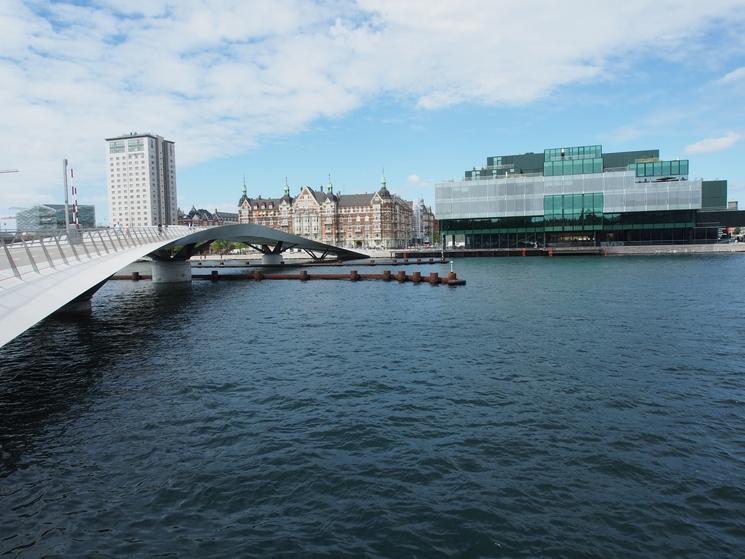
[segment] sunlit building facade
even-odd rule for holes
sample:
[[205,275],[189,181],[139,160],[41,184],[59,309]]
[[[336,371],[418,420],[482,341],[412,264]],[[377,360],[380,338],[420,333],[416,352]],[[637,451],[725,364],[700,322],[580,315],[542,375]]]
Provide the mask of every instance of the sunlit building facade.
[[[18,211],[16,215],[16,223],[18,231],[33,231],[51,229],[65,229],[65,206],[61,204],[46,204],[42,205],[36,205],[30,208]],[[78,223],[81,228],[91,228],[95,227],[95,207],[92,205],[78,205]],[[73,221],[73,208],[71,204],[68,207],[68,219],[71,224]]]
[[727,180],[708,181],[690,177],[688,160],[661,160],[657,149],[652,150],[604,153],[599,145],[547,149],[540,153],[488,157],[486,167],[466,171],[463,180],[438,183],[435,188],[436,211],[443,237],[450,242],[460,238],[467,248],[510,248],[532,246],[683,243],[716,242],[724,225],[720,214],[727,209]]
[[326,189],[322,186],[317,189],[305,185],[296,196],[290,196],[289,186],[285,184],[283,198],[248,197],[245,183],[239,205],[239,223],[255,223],[336,246],[355,248],[403,248],[410,244],[412,233],[412,204],[391,193],[383,177],[380,189],[372,193],[349,194],[335,193],[330,180]]
[[133,133],[107,139],[107,186],[109,206],[109,225],[114,226],[147,226],[177,224],[178,217],[174,142],[166,140],[158,135]]
[[437,222],[431,206],[427,207],[422,198],[419,198],[412,203],[412,245],[417,246],[430,244],[437,241]]

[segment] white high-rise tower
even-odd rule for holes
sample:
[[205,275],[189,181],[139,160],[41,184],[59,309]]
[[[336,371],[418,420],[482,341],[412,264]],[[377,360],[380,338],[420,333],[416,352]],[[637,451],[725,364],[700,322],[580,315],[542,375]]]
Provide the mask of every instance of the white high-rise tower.
[[132,133],[107,139],[107,186],[109,206],[109,226],[164,225],[177,224],[177,201],[174,142],[166,140],[157,135]]

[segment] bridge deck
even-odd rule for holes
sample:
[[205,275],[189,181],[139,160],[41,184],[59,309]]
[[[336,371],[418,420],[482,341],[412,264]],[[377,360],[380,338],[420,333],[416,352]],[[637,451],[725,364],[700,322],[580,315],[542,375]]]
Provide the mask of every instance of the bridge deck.
[[195,231],[185,226],[171,226],[160,231],[154,227],[131,228],[127,230],[90,230],[82,232],[79,237],[58,233],[43,234],[32,237],[24,235],[11,244],[4,244],[0,250],[0,347],[39,321],[103,281],[128,264]]
[[[186,260],[195,251],[217,239],[258,245],[264,250],[275,254],[292,247],[304,249],[312,256],[324,257],[331,253],[341,260],[367,258],[364,254],[322,243],[255,224],[232,224],[227,226],[194,228],[184,226],[152,227],[135,227],[122,230],[107,229],[65,232],[43,232],[33,235],[22,233],[0,247],[0,347],[66,304],[97,287],[118,271],[138,259],[148,255],[156,259]],[[179,245],[183,248],[176,255],[160,250],[171,245]]]

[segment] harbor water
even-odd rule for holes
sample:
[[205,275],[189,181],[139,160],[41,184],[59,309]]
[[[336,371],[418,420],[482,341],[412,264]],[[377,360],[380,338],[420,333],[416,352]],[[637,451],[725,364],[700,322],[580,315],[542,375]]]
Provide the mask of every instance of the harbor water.
[[[745,549],[745,256],[463,259],[454,268],[469,284],[460,288],[378,282],[197,282],[176,287],[129,281],[109,282],[94,297],[91,317],[52,316],[0,350],[0,555],[17,557],[735,557]],[[405,269],[447,273],[448,265],[410,266]]]

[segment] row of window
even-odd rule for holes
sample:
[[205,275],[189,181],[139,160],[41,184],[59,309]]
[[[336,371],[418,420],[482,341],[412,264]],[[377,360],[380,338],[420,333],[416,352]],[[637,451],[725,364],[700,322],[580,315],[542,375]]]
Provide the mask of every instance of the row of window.
[[695,210],[673,210],[671,211],[658,211],[615,213],[589,212],[583,215],[574,213],[562,214],[560,219],[558,214],[542,216],[518,216],[495,218],[443,220],[441,224],[441,229],[445,235],[461,231],[475,231],[526,230],[542,231],[545,226],[560,224],[566,217],[566,224],[578,223],[577,215],[584,217],[587,223],[594,222],[606,226],[610,225],[631,228],[647,228],[667,226],[673,227],[689,227],[694,225],[695,219]]
[[640,163],[632,164],[629,168],[635,168],[637,177],[679,176],[687,176],[689,173],[689,160],[676,160],[674,161],[658,161],[646,163]]
[[604,197],[603,193],[587,193],[583,194],[550,195],[544,197],[544,216],[550,216],[572,215],[602,213],[604,205]]
[[586,174],[603,173],[603,161],[601,156],[600,158],[578,159],[572,160],[546,161],[544,164],[544,176],[560,176]]
[[582,159],[591,159],[602,158],[602,145],[593,145],[589,146],[582,146],[544,149],[544,162]]
[[[110,161],[114,162],[118,165],[119,163],[123,164],[129,159],[139,159],[145,157],[144,153],[133,153],[126,156],[120,156],[110,157]],[[152,154],[150,157],[151,161],[154,161],[154,157]]]
[[[109,153],[122,153],[125,151],[125,147],[130,151],[144,151],[145,144],[143,138],[131,138],[126,141],[122,140],[115,140],[109,141]],[[150,140],[150,145],[152,149],[154,145],[153,140]],[[170,149],[171,155],[173,152],[172,145]]]

